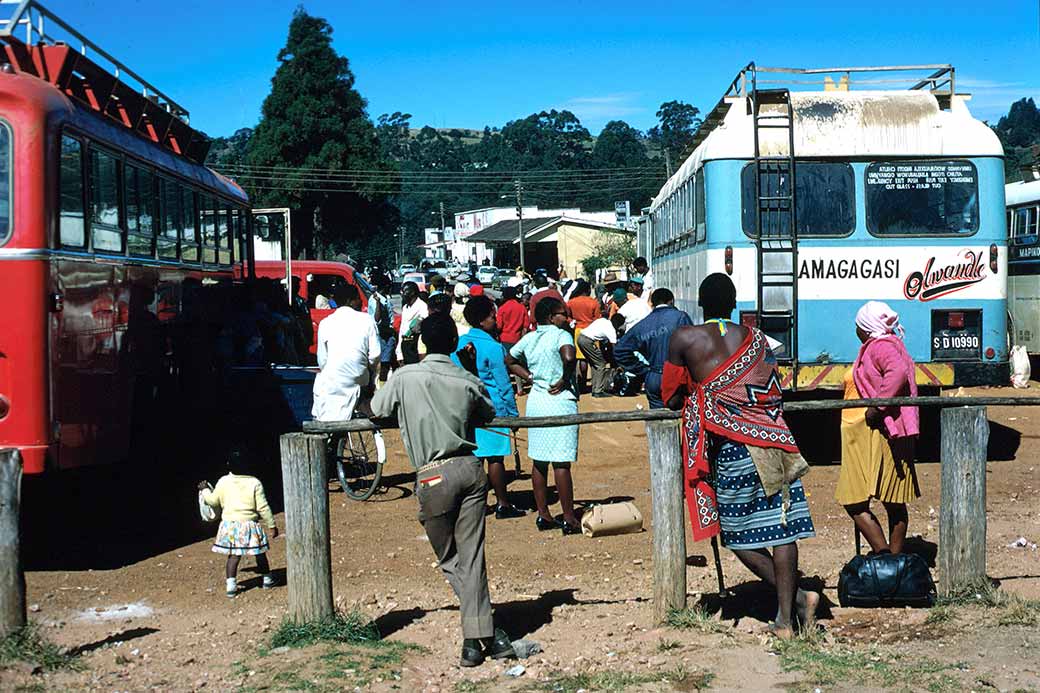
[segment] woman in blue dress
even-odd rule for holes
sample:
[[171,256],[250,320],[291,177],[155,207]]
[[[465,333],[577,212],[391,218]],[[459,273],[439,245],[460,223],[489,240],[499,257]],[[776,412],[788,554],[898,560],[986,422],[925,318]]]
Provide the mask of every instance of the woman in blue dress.
[[[475,296],[465,304],[462,315],[471,328],[459,338],[459,352],[469,345],[473,347],[471,354],[475,359],[476,373],[485,386],[492,401],[497,416],[519,416],[514,391],[505,364],[505,348],[494,336],[497,330],[496,307],[493,301],[485,296]],[[489,478],[496,497],[495,515],[497,519],[522,517],[526,514],[508,501],[504,457],[511,453],[511,439],[509,429],[499,428],[486,429],[478,428],[474,431],[477,447],[473,454],[487,463]],[[452,355],[457,365],[463,366],[458,355]]]
[[[526,407],[526,416],[551,416],[578,413],[578,406],[575,381],[576,352],[573,335],[565,329],[570,319],[565,304],[554,297],[547,297],[538,302],[535,309],[536,330],[525,335],[510,351],[507,363],[514,372],[532,384]],[[539,530],[562,529],[564,534],[578,534],[581,530],[573,506],[573,483],[569,466],[576,461],[578,444],[578,425],[528,429],[528,455],[533,462],[532,483],[538,514],[536,524]],[[558,523],[549,512],[547,500],[547,473],[549,464],[553,465],[555,483],[563,513],[563,524]],[[522,358],[527,362],[526,370],[516,362]]]

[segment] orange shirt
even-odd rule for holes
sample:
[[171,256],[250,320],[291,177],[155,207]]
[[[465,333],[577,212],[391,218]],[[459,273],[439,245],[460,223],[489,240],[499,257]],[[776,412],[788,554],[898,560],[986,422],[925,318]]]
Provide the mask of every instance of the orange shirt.
[[570,300],[567,305],[572,317],[576,323],[576,329],[583,329],[588,326],[597,319],[601,317],[600,305],[598,301],[590,296],[579,296]]
[[[843,379],[845,400],[853,400],[861,398],[854,381],[853,374],[853,368],[851,365],[846,371]],[[853,409],[843,409],[841,417],[842,423],[854,424],[865,420],[866,408],[855,408]]]

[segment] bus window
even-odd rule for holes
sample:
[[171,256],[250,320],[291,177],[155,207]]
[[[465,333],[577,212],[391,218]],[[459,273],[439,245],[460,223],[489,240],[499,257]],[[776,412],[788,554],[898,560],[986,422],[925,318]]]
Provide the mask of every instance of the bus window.
[[177,259],[178,239],[181,231],[181,216],[180,212],[181,196],[178,186],[172,181],[161,179],[159,181],[160,197],[162,201],[162,222],[158,240],[158,257],[165,259]]
[[154,219],[155,198],[153,176],[150,172],[129,164],[124,167],[125,176],[126,217],[128,236],[128,243],[130,255],[152,257],[154,253],[155,234]]
[[181,208],[183,223],[181,242],[181,260],[188,262],[198,262],[200,258],[199,253],[199,239],[198,230],[199,224],[195,193],[191,189],[181,188],[182,203]]
[[868,165],[865,178],[866,218],[868,230],[875,235],[969,235],[977,231],[979,226],[978,177],[975,165],[968,161],[916,161],[912,162],[879,162]]
[[61,140],[60,181],[60,217],[59,230],[61,246],[82,248],[86,246],[84,222],[83,180],[82,173],[82,145],[80,141],[64,135]]
[[696,237],[698,242],[703,242],[706,237],[705,202],[705,193],[704,170],[702,169],[696,177],[695,196],[695,213]]
[[202,240],[203,248],[202,262],[209,264],[216,264],[216,240],[217,228],[215,207],[213,198],[208,196],[200,196],[200,212],[202,220]]
[[1015,209],[1014,236],[1016,238],[1027,236],[1036,235],[1038,228],[1037,209],[1029,207]]
[[123,252],[122,237],[120,225],[120,161],[113,156],[92,148],[90,157],[91,163],[90,176],[91,214],[90,218],[93,248],[100,251]]
[[222,265],[227,265],[231,264],[231,252],[232,242],[229,219],[230,217],[230,208],[221,206],[218,204],[217,210],[218,224],[218,262]]
[[10,232],[12,213],[12,151],[11,132],[9,126],[4,122],[0,120],[0,245],[6,240]]
[[[799,236],[843,236],[851,234],[855,227],[855,185],[852,167],[846,163],[802,162],[797,161],[796,166],[796,186],[797,230]],[[754,164],[748,164],[742,171],[742,226],[747,235],[755,234],[755,218],[757,207],[755,196],[755,173]],[[763,177],[762,196],[779,196],[789,194],[783,175],[769,174]],[[763,235],[787,235],[787,228],[769,228],[770,219],[774,225],[784,218],[774,214],[765,214],[763,220]]]

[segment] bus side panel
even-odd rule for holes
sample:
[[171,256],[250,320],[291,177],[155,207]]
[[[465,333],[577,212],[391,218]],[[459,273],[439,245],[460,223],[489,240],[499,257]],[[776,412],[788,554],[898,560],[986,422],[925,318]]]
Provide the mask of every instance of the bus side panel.
[[46,463],[49,433],[48,389],[46,367],[46,288],[47,266],[43,260],[6,260],[0,264],[0,295],[8,297],[2,317],[3,325],[0,329],[0,395],[8,401],[10,408],[8,415],[0,420],[0,447],[16,447],[22,451],[24,473],[31,474],[43,472]]
[[1014,329],[1013,340],[1015,344],[1025,346],[1030,354],[1040,354],[1040,275],[1011,275],[1008,280],[1008,295],[1009,309],[1014,321]]
[[54,417],[59,433],[60,447],[57,461],[60,468],[71,468],[125,459],[128,450],[129,430],[128,378],[121,366],[126,360],[122,348],[129,306],[120,288],[125,268],[113,263],[61,259],[56,263],[58,291],[63,297],[64,307],[55,320],[54,393]]

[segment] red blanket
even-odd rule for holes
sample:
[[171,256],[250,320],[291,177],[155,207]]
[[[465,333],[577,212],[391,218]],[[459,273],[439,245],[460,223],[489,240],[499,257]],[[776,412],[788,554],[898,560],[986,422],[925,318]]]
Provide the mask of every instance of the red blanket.
[[683,411],[681,428],[687,500],[694,542],[710,538],[720,533],[719,517],[714,490],[710,482],[711,467],[706,452],[706,432],[713,432],[733,441],[758,447],[777,448],[790,452],[797,452],[797,445],[783,417],[782,391],[775,358],[768,346],[764,335],[756,329],[751,329],[747,339],[731,357],[717,367],[703,383],[694,382],[687,368],[665,363],[661,392],[664,402],[679,393],[688,393]]

